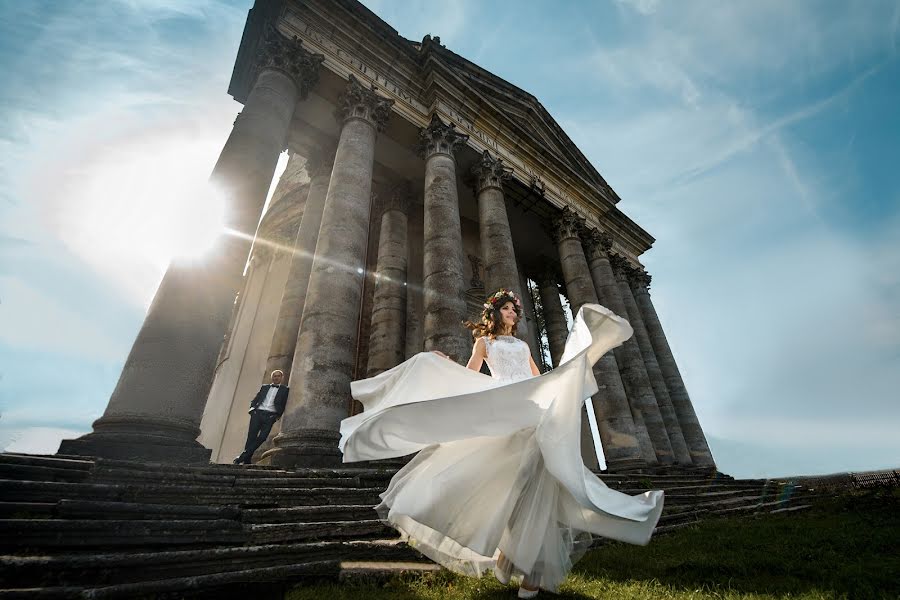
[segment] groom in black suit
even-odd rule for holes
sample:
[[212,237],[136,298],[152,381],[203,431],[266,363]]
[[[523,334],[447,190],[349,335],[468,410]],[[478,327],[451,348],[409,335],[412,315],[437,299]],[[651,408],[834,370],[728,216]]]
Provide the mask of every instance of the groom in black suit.
[[282,415],[285,409],[289,390],[288,386],[282,385],[284,374],[281,370],[276,370],[271,373],[272,384],[262,386],[250,404],[250,421],[247,439],[244,450],[232,463],[237,464],[250,464],[253,453],[264,443],[270,432],[273,425]]

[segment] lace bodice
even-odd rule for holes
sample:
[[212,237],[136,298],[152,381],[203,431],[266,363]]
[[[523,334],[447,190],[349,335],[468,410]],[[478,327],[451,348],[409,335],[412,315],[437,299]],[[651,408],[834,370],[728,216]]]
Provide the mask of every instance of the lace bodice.
[[510,383],[532,377],[530,362],[530,349],[526,343],[512,336],[501,335],[492,340],[484,336],[486,351],[486,361],[490,369],[493,378]]

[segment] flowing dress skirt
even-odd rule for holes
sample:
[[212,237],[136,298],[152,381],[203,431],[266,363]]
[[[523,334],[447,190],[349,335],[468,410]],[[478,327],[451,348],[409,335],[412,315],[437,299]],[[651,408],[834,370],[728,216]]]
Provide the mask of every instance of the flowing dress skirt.
[[343,462],[401,457],[418,451],[418,455],[394,476],[377,509],[383,519],[398,530],[411,546],[450,570],[477,577],[494,566],[501,550],[507,559],[501,566],[513,575],[528,575],[529,581],[554,592],[595,535],[634,544],[647,545],[663,508],[663,491],[649,491],[633,497],[610,489],[583,464],[580,451],[581,411],[584,400],[599,390],[591,368],[602,355],[632,336],[630,324],[600,305],[583,305],[570,332],[560,366],[541,376],[506,384],[431,353],[422,353],[373,378],[352,382],[352,395],[364,405],[364,412],[344,420],[341,425]]

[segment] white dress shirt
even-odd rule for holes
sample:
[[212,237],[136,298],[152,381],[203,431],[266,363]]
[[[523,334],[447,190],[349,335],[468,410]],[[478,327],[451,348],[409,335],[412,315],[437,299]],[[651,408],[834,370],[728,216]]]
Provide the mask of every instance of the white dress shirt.
[[262,410],[270,412],[277,413],[277,410],[275,406],[275,398],[281,386],[270,385],[267,395],[257,408],[258,410]]

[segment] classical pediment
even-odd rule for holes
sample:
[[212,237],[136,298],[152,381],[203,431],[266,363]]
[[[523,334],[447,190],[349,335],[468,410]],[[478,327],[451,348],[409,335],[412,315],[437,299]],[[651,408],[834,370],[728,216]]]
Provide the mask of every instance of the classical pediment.
[[619,198],[544,107],[534,96],[434,42],[427,37],[423,44],[409,42],[420,52],[431,55],[425,61],[426,69],[440,66],[455,74],[454,80],[469,88],[461,91],[462,95],[477,94],[482,101],[480,110],[491,109],[494,117],[504,121],[504,127],[516,130],[534,147],[563,163],[589,185],[597,189],[612,203],[618,202]]

